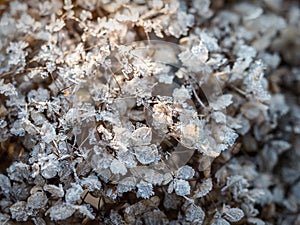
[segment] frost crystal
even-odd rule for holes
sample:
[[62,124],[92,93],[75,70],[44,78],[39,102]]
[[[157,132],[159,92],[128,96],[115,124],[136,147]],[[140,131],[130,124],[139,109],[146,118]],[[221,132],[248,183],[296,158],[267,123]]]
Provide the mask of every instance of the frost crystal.
[[118,183],[117,189],[118,193],[124,193],[132,190],[135,189],[136,185],[136,180],[132,177],[128,177],[126,178],[125,178]]
[[57,32],[61,30],[65,25],[65,24],[63,20],[57,19],[56,21],[47,26],[46,25],[46,30],[48,30],[52,33],[53,32]]
[[133,133],[131,138],[134,146],[145,145],[147,145],[151,143],[152,135],[152,130],[149,128],[145,127],[141,127],[141,128],[136,129]]
[[200,41],[199,45],[195,46],[192,47],[191,51],[194,56],[199,60],[204,63],[208,60],[208,50],[204,44]]
[[212,225],[230,225],[230,223],[226,220],[222,218],[217,218],[219,219],[214,219],[211,224]]
[[247,180],[243,177],[239,175],[234,175],[236,176],[231,176],[227,178],[227,182],[225,187],[222,188],[222,191],[224,191],[228,189],[232,189],[234,194],[241,194],[246,191],[248,190],[246,189],[249,184],[248,184]]
[[225,108],[231,104],[232,102],[232,95],[228,94],[226,94],[221,96],[214,102],[210,103],[210,104],[214,110],[220,110]]
[[40,159],[41,161],[42,166],[41,167],[41,172],[42,176],[48,179],[55,177],[57,173],[59,170],[58,162],[56,158],[53,154],[51,154],[48,156]]
[[176,173],[177,173],[177,177],[180,179],[190,179],[194,176],[195,172],[194,169],[189,166],[184,166],[180,168],[179,168]]
[[21,162],[16,162],[10,166],[7,170],[8,175],[11,180],[22,182],[25,178],[25,180],[29,178],[30,174],[29,168],[30,168],[29,166]]
[[11,184],[9,178],[2,174],[0,174],[0,183],[1,193],[3,193],[5,195],[9,195],[10,190],[11,188]]
[[80,199],[81,195],[83,192],[83,191],[82,187],[78,184],[76,184],[72,183],[71,185],[72,187],[67,190],[66,193],[65,198],[67,203],[74,204]]
[[172,95],[173,96],[175,101],[182,102],[186,101],[186,100],[190,99],[190,94],[188,90],[186,88],[182,87],[180,88],[175,88]]
[[4,214],[0,213],[0,222],[3,224],[7,223],[9,221],[10,217],[9,215]]
[[229,208],[231,209],[227,209],[223,210],[225,214],[226,219],[230,221],[231,222],[237,222],[239,221],[244,217],[244,213],[241,209],[237,208]]
[[98,177],[94,175],[91,175],[87,177],[82,180],[81,183],[82,186],[87,186],[89,191],[93,191],[100,190],[102,186],[100,181],[99,181]]
[[188,30],[188,27],[191,27],[194,23],[194,19],[193,15],[185,13],[186,12],[179,11],[179,13],[175,16],[179,19],[173,21],[169,27],[168,31],[169,31],[171,35],[176,36],[174,37],[179,38],[181,34],[184,35],[186,35]]
[[177,179],[175,180],[174,181],[174,189],[176,194],[180,196],[185,196],[190,194],[190,187],[189,182],[185,181],[186,180]]
[[26,210],[26,202],[22,201],[20,201],[14,204],[9,208],[13,219],[17,220],[18,221],[26,221],[28,217],[28,214]]
[[205,179],[199,186],[197,190],[197,191],[194,196],[197,198],[200,198],[206,195],[211,191],[213,187],[212,180],[211,178],[207,178],[209,179]]
[[152,184],[146,182],[142,180],[141,182],[137,184],[138,191],[137,193],[137,197],[140,197],[146,199],[150,198],[154,193],[153,191],[153,187]]
[[158,151],[155,145],[149,145],[151,146],[146,146],[136,147],[134,148],[136,157],[139,162],[143,164],[147,164],[155,162],[158,158],[159,159]]
[[257,99],[264,102],[270,100],[270,96],[268,92],[265,89],[266,81],[263,76],[263,72],[264,66],[261,61],[256,61],[253,65],[247,79],[245,79],[245,83],[250,91],[253,92],[253,93]]
[[13,84],[10,83],[4,84],[4,80],[2,78],[0,81],[0,94],[2,94],[6,96],[15,95],[17,95],[17,93],[16,89]]
[[27,200],[27,207],[31,208],[32,209],[40,209],[45,207],[47,203],[48,200],[46,195],[45,193],[41,191],[37,191],[37,192],[30,196]]
[[45,185],[43,188],[43,190],[48,192],[52,194],[53,196],[58,197],[63,197],[64,195],[64,191],[61,184],[60,183],[59,187],[58,187],[54,185]]
[[127,170],[124,164],[118,160],[116,159],[114,159],[111,164],[110,166],[110,170],[111,170],[113,174],[118,174],[125,175],[127,172]]
[[76,210],[73,206],[65,203],[57,205],[51,207],[47,212],[49,215],[51,219],[52,220],[56,220],[54,221],[60,220],[64,220],[72,216],[72,215]]
[[56,133],[54,127],[49,123],[43,123],[43,125],[41,129],[41,133],[42,131],[44,135],[42,136],[42,140],[46,142],[47,143],[49,143],[55,139]]
[[80,206],[72,206],[76,209],[82,214],[92,220],[96,219],[95,218],[95,216],[91,213],[91,209],[88,209],[88,207],[84,205]]
[[25,135],[25,131],[20,120],[16,120],[13,124],[11,130],[10,128],[10,132],[14,135],[19,136],[23,136]]
[[27,47],[28,47],[28,43],[23,41],[18,41],[20,42],[11,42],[8,48],[6,49],[6,53],[8,53],[10,54],[10,58],[8,62],[9,65],[17,65],[19,64],[23,66],[24,67],[26,63],[25,58],[27,56],[28,52],[23,50]]
[[201,225],[203,223],[205,216],[205,214],[201,207],[197,206],[193,204],[190,204],[186,209],[185,214],[186,216],[186,220],[195,224]]

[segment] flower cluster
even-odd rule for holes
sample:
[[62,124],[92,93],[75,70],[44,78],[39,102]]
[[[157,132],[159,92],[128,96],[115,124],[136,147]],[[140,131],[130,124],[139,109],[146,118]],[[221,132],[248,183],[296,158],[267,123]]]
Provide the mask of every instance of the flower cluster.
[[0,224],[16,224],[23,221],[31,221],[35,224],[125,224],[286,224],[299,223],[300,154],[299,150],[300,118],[299,94],[300,50],[300,8],[296,1],[269,0],[237,2],[198,0],[189,1],[173,0],[120,0],[116,1],[104,0],[39,0],[0,2],[0,160],[4,162],[0,167]]

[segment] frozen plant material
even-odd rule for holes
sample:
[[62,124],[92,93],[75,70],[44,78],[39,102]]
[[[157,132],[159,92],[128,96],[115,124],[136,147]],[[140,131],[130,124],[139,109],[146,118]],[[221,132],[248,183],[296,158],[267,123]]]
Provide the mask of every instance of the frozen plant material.
[[[0,223],[13,224],[19,221],[41,225],[54,223],[65,224],[97,223],[114,224],[228,224],[232,223],[273,224],[277,225],[298,223],[299,196],[300,158],[299,147],[300,121],[299,90],[300,9],[297,1],[267,0],[250,1],[200,0],[187,1],[177,0],[95,0],[87,1],[81,0],[21,1],[0,1],[0,161],[0,219]],[[86,200],[96,198],[92,208]]]
[[2,174],[0,174],[0,183],[1,193],[3,193],[5,195],[9,195],[10,189],[11,189],[11,185],[10,181],[8,177]]
[[16,181],[23,182],[21,181],[26,180],[28,179],[30,175],[29,166],[21,162],[16,162],[10,166],[7,170],[8,175],[11,180]]
[[59,163],[55,155],[53,154],[51,154],[45,157],[41,158],[40,159],[41,169],[41,173],[44,178],[49,179],[55,177],[59,169]]
[[91,209],[88,209],[86,205],[81,205],[83,206],[73,206],[74,208],[78,210],[81,214],[93,220],[95,219],[95,216],[91,213]]
[[226,220],[222,218],[216,218],[218,219],[214,219],[211,224],[212,225],[230,225],[230,223]]
[[136,183],[136,182],[135,178],[131,177],[127,177],[125,178],[118,183],[117,190],[120,193],[122,193],[130,191],[134,189],[135,189]]
[[45,207],[47,203],[48,200],[46,194],[42,191],[37,191],[37,192],[31,195],[27,200],[27,207],[33,209],[41,209]]
[[185,181],[186,180],[182,180],[178,179],[180,180],[174,180],[174,189],[176,194],[180,196],[185,196],[190,194],[190,187],[189,182]]
[[0,94],[2,94],[6,96],[15,95],[17,95],[16,89],[13,84],[9,83],[5,84],[3,79],[1,79],[0,82]]
[[72,183],[71,185],[71,189],[70,187],[66,192],[65,198],[67,203],[74,204],[80,199],[82,192],[83,194],[83,190],[82,187],[78,184],[76,184]]
[[10,216],[9,215],[0,213],[0,222],[4,224],[8,222],[7,221],[11,220],[10,219]]
[[10,212],[12,216],[12,218],[18,221],[26,221],[28,217],[28,213],[26,207],[26,202],[22,201],[20,201],[14,204],[9,208],[10,210]]
[[116,159],[115,159],[111,162],[110,169],[111,170],[113,174],[118,174],[125,175],[127,172],[127,170],[124,164],[118,160]]
[[194,176],[195,172],[194,169],[189,166],[184,166],[180,168],[175,172],[177,173],[177,177],[180,179],[190,179]]
[[160,159],[157,148],[155,145],[149,145],[151,146],[146,146],[136,147],[134,148],[136,157],[139,162],[145,165],[145,164],[149,164],[155,162]]
[[99,181],[98,177],[94,175],[91,175],[87,177],[82,180],[81,183],[82,186],[87,186],[89,191],[93,191],[100,190],[102,186],[100,181]]
[[197,188],[194,195],[195,198],[200,198],[205,196],[213,189],[213,185],[212,180],[211,178],[206,178],[208,179],[203,180]]
[[52,196],[57,197],[63,197],[64,195],[64,191],[61,184],[59,186],[51,185],[52,184],[48,185],[46,184],[43,188],[43,190],[48,192],[51,193]]
[[137,197],[140,197],[146,199],[150,198],[154,193],[153,191],[153,187],[152,184],[146,182],[142,180],[139,184],[137,184],[138,191],[137,193]]
[[45,213],[50,215],[51,220],[63,220],[69,218],[76,210],[73,206],[69,204],[64,203],[62,204],[53,206]]
[[231,222],[237,222],[241,220],[244,216],[244,213],[241,209],[237,208],[228,208],[224,207],[223,211],[225,215],[225,218]]
[[185,206],[186,205],[182,206],[187,208],[183,209],[185,210],[185,217],[186,221],[192,222],[194,224],[203,224],[204,218],[205,218],[205,214],[201,207],[198,206],[192,203]]

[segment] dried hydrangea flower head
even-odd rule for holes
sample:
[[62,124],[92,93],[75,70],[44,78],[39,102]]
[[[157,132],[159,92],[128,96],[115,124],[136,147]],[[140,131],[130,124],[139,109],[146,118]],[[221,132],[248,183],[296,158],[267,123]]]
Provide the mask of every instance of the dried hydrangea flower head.
[[232,223],[267,224],[299,224],[299,156],[300,110],[298,98],[299,92],[299,30],[300,8],[296,1],[224,1],[194,0],[189,2],[178,0],[120,0],[116,1],[100,0],[69,0],[21,1],[0,1],[0,161],[6,163],[0,164],[0,224],[31,221],[35,224],[95,224],[228,224]]

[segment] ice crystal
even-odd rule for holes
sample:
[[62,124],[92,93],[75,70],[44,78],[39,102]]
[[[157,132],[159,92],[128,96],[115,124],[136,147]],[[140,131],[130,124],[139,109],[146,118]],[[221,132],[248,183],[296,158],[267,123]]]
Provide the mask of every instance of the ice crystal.
[[59,186],[51,185],[52,184],[48,185],[46,184],[43,188],[43,190],[48,192],[51,193],[52,196],[59,197],[63,197],[64,195],[64,191],[61,184]]
[[2,174],[0,174],[0,182],[1,192],[5,195],[9,195],[10,189],[11,189],[11,185],[10,181],[8,177]]
[[232,102],[232,95],[228,94],[226,94],[221,96],[214,102],[210,103],[211,107],[215,110],[220,110],[225,108],[231,104]]
[[131,177],[126,177],[128,178],[125,178],[118,183],[117,190],[120,193],[122,193],[130,191],[134,189],[135,189],[136,185],[136,181],[135,179]]
[[198,206],[193,204],[188,205],[185,212],[186,220],[193,223],[194,224],[202,224],[204,220],[205,214],[201,207]]
[[13,84],[10,83],[4,84],[4,80],[2,78],[0,81],[0,94],[2,94],[6,96],[15,95],[17,95],[17,93],[16,89]]
[[33,194],[29,197],[28,196],[27,203],[27,207],[31,208],[32,209],[40,209],[45,207],[47,203],[48,199],[45,193],[41,191],[37,191],[37,192]]
[[194,169],[189,166],[184,166],[180,168],[175,172],[177,173],[177,177],[180,179],[190,179],[194,176],[195,172]]
[[71,183],[71,188],[70,188],[66,191],[65,198],[67,203],[73,204],[77,202],[80,198],[83,191],[82,187],[78,184]]
[[216,218],[218,219],[214,219],[211,224],[212,225],[230,225],[230,223],[226,220],[222,218]]
[[91,175],[87,177],[83,179],[82,178],[81,185],[83,186],[87,186],[89,191],[93,191],[100,190],[102,186],[100,181],[99,181],[98,177],[94,175]]
[[42,164],[41,169],[41,174],[44,178],[48,179],[52,178],[56,176],[59,169],[58,167],[59,163],[56,158],[54,154],[50,154],[49,156],[41,158],[40,160],[40,164]]
[[19,64],[20,65],[24,67],[26,63],[25,58],[27,56],[28,52],[23,50],[27,47],[28,47],[28,43],[23,41],[18,41],[20,42],[11,42],[9,46],[6,50],[7,51],[5,52],[10,54],[10,58],[8,62],[9,65],[14,65],[14,66]]
[[241,220],[244,216],[244,212],[241,209],[237,208],[232,208],[226,209],[225,207],[225,211],[223,208],[223,210],[225,214],[226,219],[230,221],[231,222],[237,222]]
[[0,222],[4,224],[8,222],[10,218],[10,216],[6,214],[0,213]]
[[73,206],[65,203],[57,205],[51,207],[47,212],[52,220],[63,220],[69,218],[76,210]]
[[10,166],[7,170],[8,175],[11,180],[21,182],[24,180],[28,179],[30,175],[30,173],[29,169],[30,169],[29,165],[25,164],[21,162],[16,162]]
[[182,11],[180,11],[176,14],[176,18],[178,18],[172,22],[171,23],[168,30],[169,33],[177,38],[181,37],[179,36],[182,35],[186,35],[188,30],[188,27],[191,27],[194,23],[194,16],[190,14],[188,14]]
[[180,196],[182,196],[189,195],[190,193],[190,186],[188,182],[184,180],[178,179],[179,180],[174,180],[174,189],[176,194]]
[[254,94],[257,99],[261,101],[266,101],[270,99],[270,95],[265,91],[264,85],[266,85],[266,82],[264,78],[263,77],[263,71],[264,67],[261,61],[256,61],[253,65],[249,74],[249,75],[245,81],[246,84],[249,90],[250,91]]
[[127,172],[127,170],[124,164],[125,163],[123,163],[116,159],[114,159],[111,164],[110,167],[110,171],[111,169],[112,173],[116,174],[120,174],[125,175]]
[[152,163],[159,159],[158,151],[156,146],[154,145],[149,145],[151,146],[146,146],[136,147],[134,148],[136,157],[139,162],[143,164],[147,164]]
[[213,188],[212,179],[210,178],[205,179],[200,185],[199,185],[195,194],[195,196],[196,198],[200,198],[207,195],[212,189]]
[[26,208],[26,202],[22,201],[19,201],[14,204],[9,208],[10,210],[10,212],[12,216],[12,218],[18,221],[26,221],[28,217],[28,214]]
[[148,183],[144,181],[141,181],[141,182],[137,184],[138,191],[137,193],[137,197],[141,197],[145,199],[147,199],[151,197],[154,193],[153,191],[153,187],[152,184]]
[[41,128],[41,130],[43,137],[42,135],[42,140],[46,142],[46,143],[50,143],[51,141],[55,140],[56,133],[54,128],[51,124],[46,122],[45,124],[44,122]]

